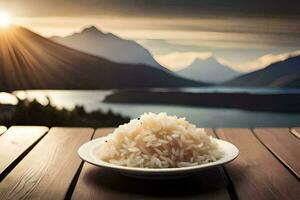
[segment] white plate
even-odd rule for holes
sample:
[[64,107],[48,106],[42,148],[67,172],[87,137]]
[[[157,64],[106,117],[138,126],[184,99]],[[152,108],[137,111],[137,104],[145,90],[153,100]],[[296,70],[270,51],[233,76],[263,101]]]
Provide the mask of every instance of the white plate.
[[121,166],[113,164],[101,160],[94,154],[97,150],[107,139],[106,135],[105,137],[98,138],[90,141],[84,144],[79,148],[78,153],[81,159],[93,165],[117,171],[125,175],[138,178],[162,179],[163,178],[176,178],[190,175],[201,170],[218,166],[223,165],[233,160],[238,156],[239,152],[236,146],[226,141],[218,139],[215,139],[221,149],[224,153],[223,157],[217,161],[199,165],[195,166],[178,168],[164,168],[160,169],[146,168],[140,168]]

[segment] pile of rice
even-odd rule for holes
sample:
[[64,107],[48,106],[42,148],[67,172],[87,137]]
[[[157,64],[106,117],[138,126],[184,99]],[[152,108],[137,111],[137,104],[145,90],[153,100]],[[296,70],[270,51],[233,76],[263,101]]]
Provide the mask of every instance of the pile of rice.
[[165,168],[186,167],[198,165],[215,161],[221,158],[223,154],[220,150],[214,138],[208,136],[204,129],[198,128],[184,119],[186,118],[178,118],[175,116],[169,116],[165,113],[153,114],[155,113],[148,113],[141,115],[140,119],[132,119],[129,123],[119,126],[109,137],[105,143],[96,151],[100,159],[107,162],[118,165],[131,167],[150,168]]

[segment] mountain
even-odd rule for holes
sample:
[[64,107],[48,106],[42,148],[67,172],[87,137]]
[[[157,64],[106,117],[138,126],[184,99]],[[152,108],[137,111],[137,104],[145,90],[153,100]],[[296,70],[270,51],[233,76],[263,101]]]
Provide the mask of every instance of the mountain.
[[165,71],[156,68],[141,64],[123,64],[117,63],[98,57],[94,56],[63,46],[21,27],[10,27],[12,28],[0,30],[0,89],[10,91],[20,89],[20,90],[31,89],[102,89],[125,88],[169,87],[196,86],[201,86],[199,82],[192,81],[177,77]]
[[82,30],[81,32],[77,33],[64,37],[52,37],[51,39],[56,42],[83,52],[102,57],[115,62],[123,63],[144,64],[156,67],[166,69],[156,62],[149,51],[134,41],[122,39],[111,33],[104,33],[96,28],[95,26],[91,26]]
[[253,86],[276,87],[300,87],[300,56],[294,56],[296,57],[291,57],[283,61],[278,62],[271,64],[265,68],[260,70],[243,75],[237,78],[226,83],[226,85],[239,86]]
[[211,57],[209,59],[203,60],[197,58],[188,66],[182,70],[178,71],[177,73],[179,76],[187,78],[192,80],[201,81],[212,83],[220,83],[226,81],[227,81],[236,77],[241,74],[239,72],[235,71],[228,67],[219,63],[215,58]]

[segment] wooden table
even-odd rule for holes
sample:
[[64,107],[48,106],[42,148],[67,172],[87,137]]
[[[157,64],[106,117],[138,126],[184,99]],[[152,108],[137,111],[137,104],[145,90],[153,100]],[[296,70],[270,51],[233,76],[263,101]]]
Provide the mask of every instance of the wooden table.
[[51,128],[32,126],[13,126],[0,135],[0,199],[49,199],[53,200],[66,199],[106,199],[110,200],[115,199],[247,199],[277,199],[300,200],[300,128],[279,128],[235,129],[227,128],[214,130],[208,129],[209,134],[231,142],[239,148],[240,154],[237,159],[223,167],[203,171],[191,177],[177,180],[142,180],[125,177],[116,172],[95,167],[81,161],[77,154],[79,146],[91,139],[103,136],[112,131],[112,128],[94,130],[90,128]]

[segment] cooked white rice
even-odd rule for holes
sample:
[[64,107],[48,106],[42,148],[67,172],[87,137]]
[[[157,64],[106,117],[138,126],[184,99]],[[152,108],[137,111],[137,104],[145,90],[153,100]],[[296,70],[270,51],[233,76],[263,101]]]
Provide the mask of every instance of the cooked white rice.
[[193,166],[215,161],[221,158],[223,154],[219,149],[215,139],[210,136],[208,136],[204,129],[198,128],[184,119],[186,118],[178,118],[175,116],[169,116],[165,113],[153,114],[155,113],[148,113],[141,115],[140,119],[133,119],[128,123],[120,126],[110,135],[108,140],[98,149],[97,153],[100,159],[113,164],[131,167],[150,168],[163,168],[186,167]]

